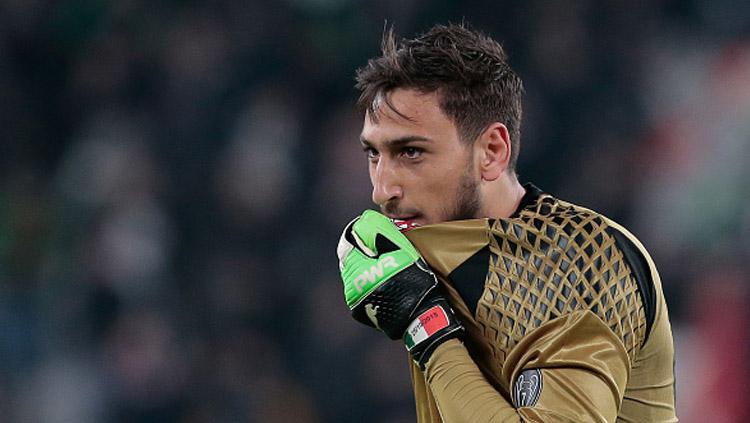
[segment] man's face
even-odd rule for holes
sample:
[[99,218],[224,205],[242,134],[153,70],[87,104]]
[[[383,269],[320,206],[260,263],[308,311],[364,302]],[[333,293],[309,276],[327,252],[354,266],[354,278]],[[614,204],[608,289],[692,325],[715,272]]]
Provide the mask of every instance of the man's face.
[[390,218],[421,226],[452,220],[467,219],[477,217],[481,206],[478,173],[474,166],[472,147],[462,141],[454,124],[440,109],[437,93],[423,94],[413,90],[398,89],[389,94],[394,108],[410,119],[400,116],[383,101],[379,103],[377,124],[366,115],[361,140],[369,159],[369,172],[373,188],[372,200],[380,206],[382,212]]

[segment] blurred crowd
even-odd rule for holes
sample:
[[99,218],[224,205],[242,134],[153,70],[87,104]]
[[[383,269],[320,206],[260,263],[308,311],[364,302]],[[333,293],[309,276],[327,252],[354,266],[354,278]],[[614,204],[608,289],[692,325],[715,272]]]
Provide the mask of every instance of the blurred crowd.
[[372,206],[365,158],[357,142],[362,118],[355,112],[354,70],[377,53],[385,21],[409,37],[437,23],[465,21],[502,41],[527,88],[519,171],[522,182],[533,181],[544,190],[602,212],[630,228],[650,250],[661,272],[675,334],[678,414],[683,422],[749,422],[745,383],[749,374],[750,186],[750,2],[738,0],[470,1],[461,2],[330,0],[177,1],[0,0],[0,417],[8,422],[413,422],[414,412],[404,347],[353,322],[344,304],[334,249],[341,229],[354,215]]

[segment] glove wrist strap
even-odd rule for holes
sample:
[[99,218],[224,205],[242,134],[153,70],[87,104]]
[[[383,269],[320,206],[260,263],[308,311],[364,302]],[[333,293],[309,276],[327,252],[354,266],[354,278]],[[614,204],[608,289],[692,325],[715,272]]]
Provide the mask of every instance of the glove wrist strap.
[[447,328],[450,323],[448,314],[441,304],[436,304],[419,314],[411,323],[408,327],[404,335],[404,342],[408,351],[410,352],[441,330]]
[[433,351],[441,344],[449,339],[460,337],[464,329],[456,319],[446,300],[441,299],[434,302],[419,312],[409,326],[404,334],[403,338],[406,348],[423,371]]

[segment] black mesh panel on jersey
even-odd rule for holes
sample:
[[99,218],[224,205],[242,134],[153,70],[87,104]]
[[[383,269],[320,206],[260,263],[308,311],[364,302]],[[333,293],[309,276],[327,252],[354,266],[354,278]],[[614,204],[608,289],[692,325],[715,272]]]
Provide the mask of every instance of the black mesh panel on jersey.
[[517,218],[490,220],[490,244],[489,271],[485,284],[485,289],[477,303],[475,315],[487,338],[491,339],[495,356],[501,361],[525,335],[551,320],[581,310],[589,310],[599,317],[621,340],[631,361],[635,358],[643,342],[646,329],[646,307],[641,304],[648,299],[639,294],[638,278],[621,245],[609,231],[607,222],[597,214],[554,199],[548,196],[541,196],[536,204],[520,211]]
[[476,310],[477,304],[485,288],[485,283],[488,273],[488,269],[490,257],[490,251],[488,246],[478,251],[449,274],[448,278],[467,306],[473,315]]

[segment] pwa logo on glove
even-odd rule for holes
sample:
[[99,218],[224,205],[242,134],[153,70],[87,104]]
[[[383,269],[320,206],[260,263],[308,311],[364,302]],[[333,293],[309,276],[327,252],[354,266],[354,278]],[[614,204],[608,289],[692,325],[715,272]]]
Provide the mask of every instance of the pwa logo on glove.
[[373,283],[378,278],[382,278],[384,275],[384,267],[398,268],[398,264],[393,256],[387,256],[378,261],[377,265],[371,266],[370,270],[366,270],[355,278],[354,285],[358,293],[362,293],[364,288],[366,287],[368,283]]

